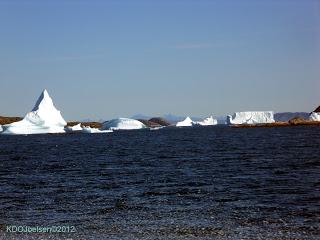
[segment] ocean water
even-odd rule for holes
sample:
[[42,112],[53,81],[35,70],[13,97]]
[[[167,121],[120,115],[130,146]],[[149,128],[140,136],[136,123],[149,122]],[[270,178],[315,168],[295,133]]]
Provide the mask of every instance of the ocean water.
[[[236,239],[320,239],[320,127],[261,128],[249,129],[240,129],[225,127],[200,127],[195,128],[130,131],[122,131],[106,134],[33,135],[27,136],[0,136],[0,239]],[[73,232],[45,233],[15,233],[8,231],[7,226],[24,226],[37,227],[64,226],[64,230],[72,228]]]

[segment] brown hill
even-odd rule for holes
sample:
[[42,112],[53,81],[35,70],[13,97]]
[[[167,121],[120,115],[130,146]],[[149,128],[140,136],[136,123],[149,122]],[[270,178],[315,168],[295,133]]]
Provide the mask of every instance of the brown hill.
[[148,127],[153,128],[157,127],[161,127],[161,125],[157,123],[153,122],[149,120],[141,119],[136,119],[141,122]]
[[294,118],[293,118],[287,122],[291,125],[299,125],[304,123],[308,121],[300,117],[296,117]]
[[8,117],[0,116],[0,125],[3,125],[10,124],[14,122],[16,122],[22,120],[22,118],[20,117]]
[[156,123],[162,126],[168,126],[172,124],[165,119],[160,117],[156,117],[154,118],[149,119],[149,121]]

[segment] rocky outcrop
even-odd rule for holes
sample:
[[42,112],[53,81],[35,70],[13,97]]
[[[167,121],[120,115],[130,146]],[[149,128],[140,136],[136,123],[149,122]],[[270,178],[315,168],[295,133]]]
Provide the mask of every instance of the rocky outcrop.
[[81,122],[76,121],[72,122],[68,122],[67,125],[69,127],[71,127],[79,124],[80,122],[81,124],[81,126],[86,127],[96,128],[100,128],[102,127],[102,123],[98,122]]
[[20,117],[8,117],[0,116],[0,125],[2,125],[11,124],[11,123],[20,121],[23,119]]
[[160,125],[161,126],[170,126],[171,124],[170,122],[163,118],[159,117],[155,117],[148,120],[151,122],[156,123]]
[[150,120],[140,119],[136,119],[141,122],[148,127],[151,128],[161,127],[162,125],[159,124],[151,121]]
[[306,122],[306,120],[300,117],[296,117],[291,119],[287,122],[291,125],[300,125]]

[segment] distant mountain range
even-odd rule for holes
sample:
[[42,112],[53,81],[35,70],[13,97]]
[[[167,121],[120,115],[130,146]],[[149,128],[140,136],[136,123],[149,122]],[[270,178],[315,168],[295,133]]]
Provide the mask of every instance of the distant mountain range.
[[[166,119],[169,122],[173,124],[174,124],[185,119],[188,116],[178,116],[171,114],[166,114],[162,116],[159,117]],[[149,116],[142,114],[136,114],[131,117],[131,118],[136,119],[141,119],[148,120],[156,116]],[[204,119],[197,117],[196,117],[191,117],[191,119],[195,121],[200,121]]]
[[309,114],[311,113],[303,112],[283,112],[281,113],[275,113],[274,116],[275,121],[280,122],[286,122],[296,117],[298,117],[307,120],[309,118]]

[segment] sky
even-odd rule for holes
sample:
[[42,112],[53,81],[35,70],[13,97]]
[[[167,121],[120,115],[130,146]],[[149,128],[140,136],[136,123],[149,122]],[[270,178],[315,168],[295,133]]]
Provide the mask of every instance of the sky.
[[138,113],[150,116],[159,116],[170,113],[181,116],[196,116],[200,117],[225,115],[237,111],[260,110],[272,110],[276,112],[311,111],[320,105],[320,0],[196,0],[126,1],[122,0],[112,1],[32,1],[0,0],[0,116],[23,116],[31,110],[42,90],[46,88],[66,120],[95,119],[109,119],[119,117],[129,117]]

